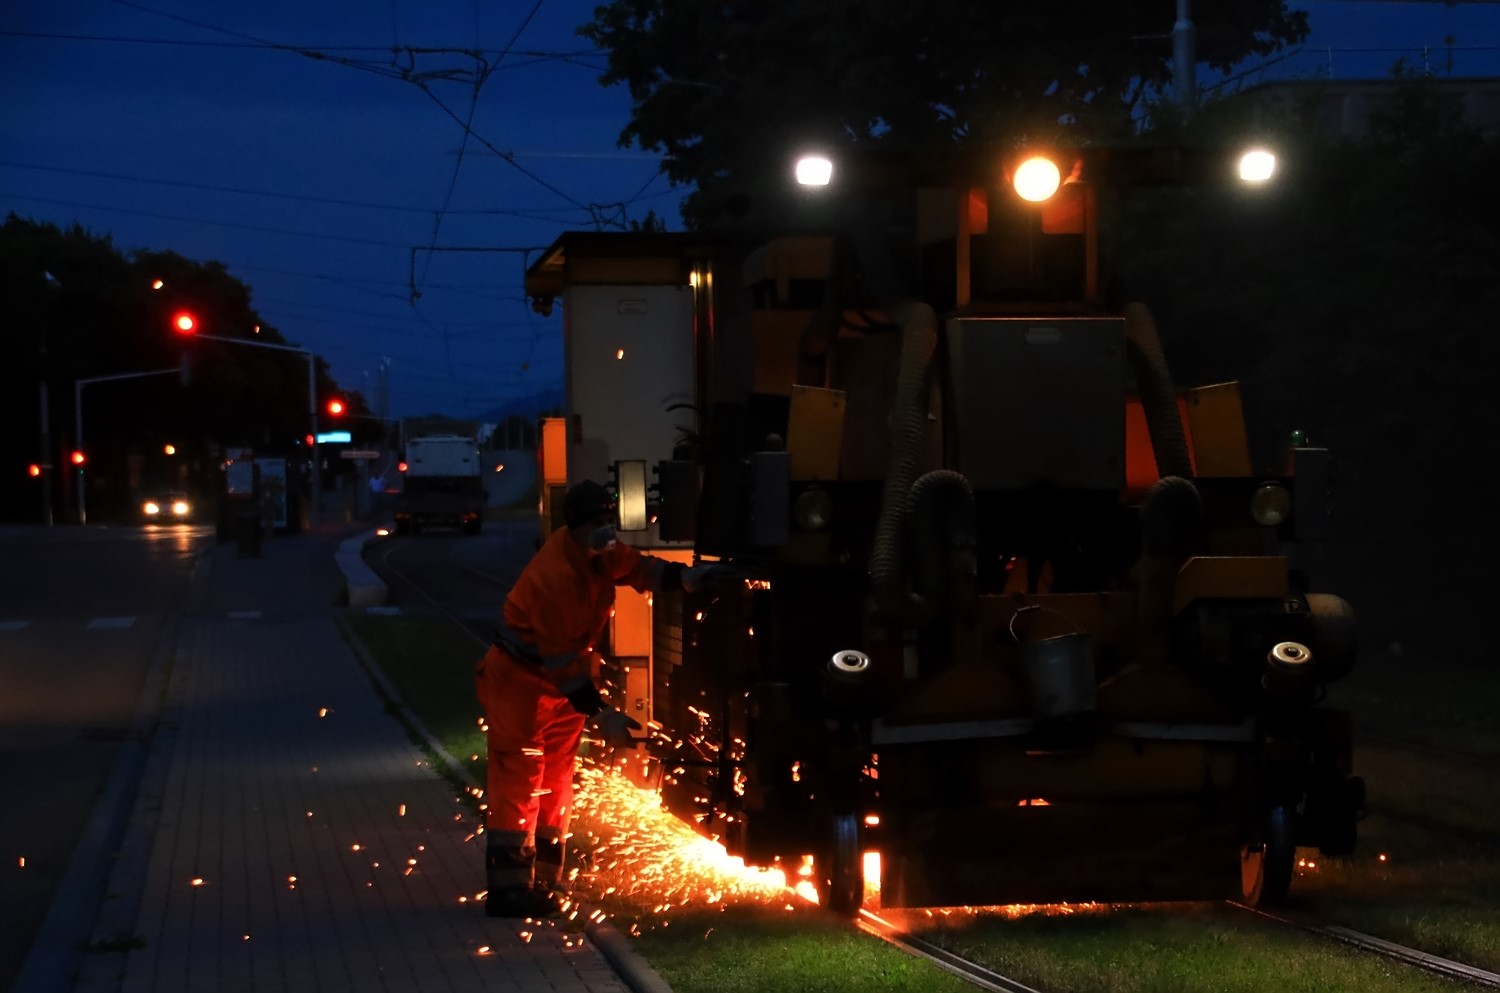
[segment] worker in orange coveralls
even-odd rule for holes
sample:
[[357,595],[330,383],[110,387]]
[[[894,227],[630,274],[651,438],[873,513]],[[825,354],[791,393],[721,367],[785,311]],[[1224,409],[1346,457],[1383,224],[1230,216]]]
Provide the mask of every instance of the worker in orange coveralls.
[[615,540],[613,497],[605,487],[588,480],[571,487],[564,499],[565,526],[556,530],[528,564],[506,599],[494,643],[476,667],[477,693],[489,720],[486,831],[487,915],[494,917],[542,917],[559,910],[577,750],[586,724],[590,724],[610,745],[631,747],[640,724],[604,702],[595,683],[601,659],[597,651],[613,608],[616,585],[629,585],[641,593],[681,588],[693,590],[713,566],[688,567],[649,556]]

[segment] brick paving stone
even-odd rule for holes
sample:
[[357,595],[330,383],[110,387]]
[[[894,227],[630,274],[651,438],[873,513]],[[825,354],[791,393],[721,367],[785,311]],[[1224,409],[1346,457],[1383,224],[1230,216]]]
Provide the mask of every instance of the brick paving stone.
[[483,891],[482,837],[473,834],[477,822],[386,710],[333,620],[330,577],[312,542],[294,538],[270,542],[261,559],[237,560],[231,547],[212,550],[184,628],[158,730],[94,940],[135,936],[144,947],[86,956],[74,993],[228,993],[512,990],[518,993],[627,993],[627,986],[582,935],[551,924],[487,919],[475,897]]

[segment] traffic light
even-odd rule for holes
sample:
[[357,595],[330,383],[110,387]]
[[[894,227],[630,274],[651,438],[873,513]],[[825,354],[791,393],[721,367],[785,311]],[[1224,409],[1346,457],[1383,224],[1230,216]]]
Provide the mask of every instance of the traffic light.
[[194,314],[185,310],[176,312],[172,319],[172,325],[176,332],[183,335],[193,335],[197,329],[197,321]]
[[85,453],[79,450],[75,450],[71,453],[70,460],[74,465],[79,466],[83,465],[86,460]]
[[346,404],[341,398],[332,398],[327,401],[326,408],[329,415],[336,417],[343,415],[346,410]]
[[311,434],[307,434],[304,439],[305,441],[305,445],[310,448],[315,444],[315,437]]
[[39,477],[42,472],[41,465],[33,463],[28,466],[28,474],[32,477]]

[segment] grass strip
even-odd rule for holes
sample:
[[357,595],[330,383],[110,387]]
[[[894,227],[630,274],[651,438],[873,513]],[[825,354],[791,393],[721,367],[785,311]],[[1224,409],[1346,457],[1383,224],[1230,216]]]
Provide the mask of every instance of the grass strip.
[[1267,990],[1368,993],[1431,993],[1472,989],[1467,985],[1327,941],[1248,918],[1234,918],[1212,907],[1187,905],[1168,907],[1118,907],[1068,915],[1037,913],[1009,919],[992,914],[936,913],[926,921],[925,937],[950,951],[1042,989],[1123,993],[1262,993]]

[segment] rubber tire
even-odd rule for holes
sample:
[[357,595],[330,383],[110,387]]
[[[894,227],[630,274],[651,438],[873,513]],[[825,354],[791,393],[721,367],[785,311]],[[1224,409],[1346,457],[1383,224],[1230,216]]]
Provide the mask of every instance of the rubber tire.
[[1242,901],[1249,906],[1276,905],[1284,904],[1288,899],[1296,855],[1295,828],[1295,813],[1288,806],[1278,806],[1268,809],[1262,819],[1260,845],[1246,846],[1242,851]]
[[854,813],[830,817],[823,857],[817,860],[819,868],[817,877],[820,905],[839,916],[853,917],[857,915],[863,903],[864,893],[863,860],[859,842],[859,818]]

